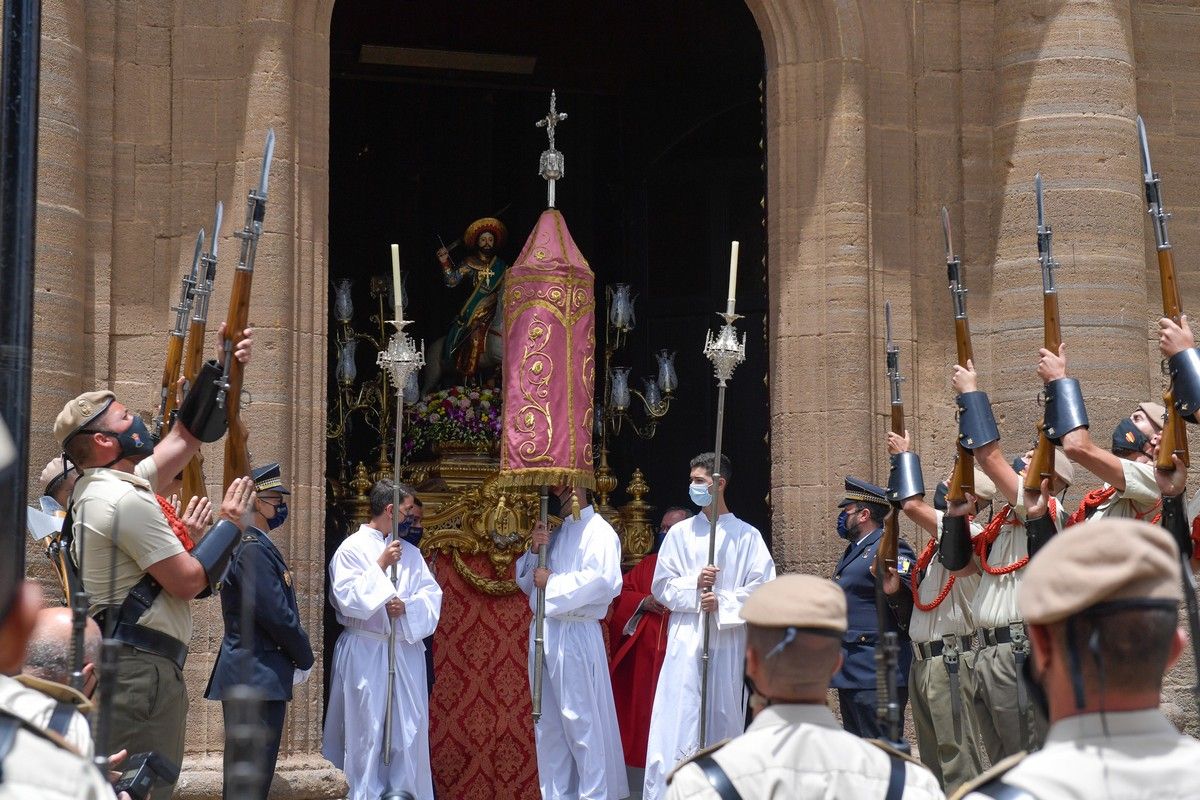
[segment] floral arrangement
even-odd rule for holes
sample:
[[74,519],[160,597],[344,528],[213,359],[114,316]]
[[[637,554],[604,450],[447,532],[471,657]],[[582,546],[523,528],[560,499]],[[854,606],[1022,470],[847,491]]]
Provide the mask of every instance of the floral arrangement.
[[501,397],[498,389],[458,386],[431,393],[405,409],[405,432],[404,449],[406,454],[430,450],[435,443],[449,442],[473,445],[483,449],[490,448],[498,441],[501,427]]

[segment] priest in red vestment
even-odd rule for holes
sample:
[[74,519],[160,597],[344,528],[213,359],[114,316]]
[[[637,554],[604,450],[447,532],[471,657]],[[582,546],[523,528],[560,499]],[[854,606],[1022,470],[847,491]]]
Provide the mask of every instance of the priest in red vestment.
[[609,665],[625,760],[627,767],[644,768],[647,748],[647,739],[655,690],[666,650],[669,613],[651,594],[651,584],[654,576],[658,549],[671,526],[692,516],[688,510],[673,506],[664,513],[652,550],[624,577],[622,590],[609,615],[609,640],[614,651]]

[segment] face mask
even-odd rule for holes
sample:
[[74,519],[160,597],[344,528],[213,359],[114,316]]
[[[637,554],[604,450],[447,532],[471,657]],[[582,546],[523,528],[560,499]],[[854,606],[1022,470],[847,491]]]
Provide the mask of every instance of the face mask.
[[269,530],[274,530],[283,525],[287,518],[289,509],[285,502],[281,502],[275,507],[273,516],[268,519],[268,526]]
[[403,516],[398,519],[397,529],[401,537],[404,538],[407,532],[411,527],[413,519],[411,512],[403,512],[403,508],[402,510]]
[[840,538],[848,540],[850,539],[852,532],[849,527],[848,523],[849,515],[847,509],[842,509],[838,516],[836,526],[837,534]]
[[1151,441],[1130,419],[1125,418],[1114,429],[1112,437],[1112,449],[1131,451],[1138,453],[1143,453]]
[[948,486],[946,483],[939,483],[936,489],[933,503],[936,510],[945,512],[948,508],[947,500]]
[[571,492],[568,490],[561,496],[552,492],[548,495],[548,515],[562,518],[564,514],[571,512]]
[[709,488],[706,484],[689,483],[689,495],[692,502],[700,508],[705,508],[712,502],[712,498]]
[[407,534],[404,538],[406,542],[418,547],[424,533],[423,527],[414,524],[410,526]]
[[118,461],[129,458],[138,461],[150,455],[154,449],[154,442],[146,425],[140,416],[134,415],[130,426],[125,431],[119,432],[108,430],[100,430],[92,431],[106,434],[115,437],[120,447],[120,455],[105,466],[110,467]]

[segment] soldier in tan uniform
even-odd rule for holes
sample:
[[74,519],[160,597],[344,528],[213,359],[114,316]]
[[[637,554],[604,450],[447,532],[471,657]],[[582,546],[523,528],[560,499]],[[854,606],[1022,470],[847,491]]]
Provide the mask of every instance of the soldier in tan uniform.
[[1066,522],[1066,513],[1052,493],[1058,496],[1073,482],[1073,468],[1065,453],[1057,449],[1054,461],[1054,475],[1044,499],[1041,492],[1024,493],[1021,471],[1015,470],[1000,448],[999,433],[987,394],[977,388],[978,375],[970,359],[965,367],[956,364],[952,381],[958,393],[960,443],[971,447],[978,472],[982,470],[994,486],[994,492],[1007,501],[970,541],[971,557],[955,575],[982,575],[972,603],[972,616],[977,627],[974,660],[974,709],[990,763],[996,763],[1019,752],[1038,748],[1043,740],[1048,722],[1031,701],[1029,688],[1021,672],[1030,652],[1027,632],[1017,604],[1017,593],[1030,559]]
[[1176,623],[1181,594],[1179,551],[1170,535],[1158,526],[1130,519],[1105,519],[1070,528],[1052,539],[1030,564],[1019,594],[1020,608],[1030,627],[1032,646],[1031,672],[1052,723],[1043,748],[1035,754],[1004,761],[956,796],[976,800],[1001,797],[1017,800],[1085,800],[1144,797],[1171,800],[1196,797],[1200,787],[1200,743],[1180,733],[1158,707],[1164,675],[1178,660],[1187,639]]
[[[892,464],[888,488],[888,501],[898,505],[906,516],[931,536],[919,557],[912,578],[914,605],[909,628],[913,654],[909,683],[912,712],[920,758],[949,792],[980,774],[983,763],[977,743],[978,729],[973,706],[973,638],[975,627],[971,607],[979,582],[979,575],[954,576],[943,564],[938,549],[947,505],[939,492],[932,505],[925,503],[919,456],[911,451],[908,432],[903,436],[889,432],[887,442]],[[960,511],[978,516],[978,502],[990,502],[995,491],[989,479],[976,468],[974,489],[977,503]],[[983,525],[971,521],[971,534],[978,534]]]
[[865,740],[842,729],[825,702],[830,680],[841,664],[841,639],[847,627],[846,595],[835,582],[814,576],[792,574],[764,583],[749,596],[740,612],[747,625],[746,676],[766,704],[743,735],[701,753],[678,768],[669,781],[668,800],[727,800],[836,798],[925,800],[944,796],[935,777],[918,762],[871,740]]
[[1087,493],[1068,523],[1072,525],[1086,520],[1113,517],[1150,519],[1157,513],[1161,498],[1155,479],[1152,452],[1162,425],[1165,409],[1156,403],[1143,402],[1114,428],[1110,450],[1105,450],[1093,441],[1088,430],[1089,423],[1078,380],[1068,377],[1064,345],[1056,355],[1042,347],[1037,371],[1045,383],[1046,398],[1045,417],[1047,436],[1061,440],[1068,457],[1104,481],[1104,487]]
[[23,538],[13,526],[1,526],[0,531],[0,800],[109,800],[115,796],[101,772],[87,759],[74,750],[62,737],[44,731],[11,706],[13,699],[30,691],[8,675],[19,671],[25,656],[26,646],[41,604],[41,587],[33,582],[23,582],[20,572],[23,562]]
[[68,740],[77,751],[90,758],[94,756],[94,743],[87,717],[93,710],[91,698],[96,688],[101,633],[95,620],[86,619],[82,668],[83,690],[78,691],[71,687],[73,622],[71,609],[63,607],[41,609],[31,636],[21,674],[15,679],[30,691],[14,698],[14,709],[25,709],[24,717],[43,729],[52,731]]
[[[233,480],[221,506],[220,521],[198,542],[193,542],[185,524],[156,489],[179,472],[198,451],[202,441],[191,431],[216,431],[212,440],[220,439],[224,426],[214,392],[203,392],[204,371],[181,402],[175,424],[156,445],[142,419],[119,402],[111,391],[88,392],[68,402],[55,420],[54,435],[68,458],[82,470],[71,497],[71,553],[91,602],[90,613],[108,636],[120,642],[116,686],[112,697],[111,742],[97,742],[98,747],[137,754],[154,751],[178,767],[182,759],[188,699],[182,673],[192,632],[191,599],[211,593],[246,525],[255,487],[249,476]],[[250,358],[249,329],[234,353],[243,362]],[[168,800],[174,785],[160,782],[153,795],[156,800]]]

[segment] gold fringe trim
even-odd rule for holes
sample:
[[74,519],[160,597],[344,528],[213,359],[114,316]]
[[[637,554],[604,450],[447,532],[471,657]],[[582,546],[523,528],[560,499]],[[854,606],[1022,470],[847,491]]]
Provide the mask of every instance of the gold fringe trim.
[[495,486],[499,489],[514,487],[533,487],[563,485],[591,490],[597,489],[593,471],[571,468],[539,468],[503,470],[495,478]]

